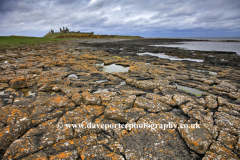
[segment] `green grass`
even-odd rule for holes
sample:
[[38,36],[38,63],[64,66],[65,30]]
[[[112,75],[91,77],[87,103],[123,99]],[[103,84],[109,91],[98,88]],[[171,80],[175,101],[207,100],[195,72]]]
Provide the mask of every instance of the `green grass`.
[[[47,34],[43,37],[48,38],[53,38],[57,36],[64,35],[66,35],[66,33],[49,33]],[[73,35],[77,35],[80,33],[67,33]],[[85,34],[88,35],[90,34]],[[56,39],[58,39],[57,37]]]
[[22,45],[31,45],[43,43],[53,42],[62,41],[61,39],[57,39],[42,37],[32,37],[16,36],[0,36],[0,48],[8,47],[13,48],[15,48]]
[[[126,36],[114,35],[114,38],[119,39],[131,39],[142,38],[139,36]],[[47,34],[43,37],[49,38],[53,38],[57,36],[64,35],[66,35],[66,33],[49,33]],[[77,35],[80,33],[69,33],[69,34],[73,35]],[[65,38],[68,39],[70,38]],[[86,35],[88,35],[87,33]]]
[[[74,40],[78,38],[53,38],[60,35],[64,35],[67,33],[49,33],[42,37],[34,37],[16,36],[0,36],[0,49],[5,48],[16,48],[23,45],[31,45],[44,43],[55,42],[59,41]],[[129,39],[140,38],[139,36],[119,36],[117,35],[113,38]],[[78,33],[70,33],[73,34],[80,34]],[[86,38],[80,38],[83,39],[88,39]]]

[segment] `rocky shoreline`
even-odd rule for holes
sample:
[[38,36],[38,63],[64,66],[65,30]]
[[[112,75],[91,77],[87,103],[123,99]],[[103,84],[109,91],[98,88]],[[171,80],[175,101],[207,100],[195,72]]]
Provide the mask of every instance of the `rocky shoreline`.
[[[169,44],[191,40],[175,39],[141,39],[131,40],[86,39],[64,42],[52,43],[30,46],[24,46],[14,49],[1,49],[0,66],[0,158],[4,159],[20,159],[24,160],[37,159],[128,159],[210,159],[240,159],[240,61],[239,56],[232,52],[221,52],[191,51],[174,48],[149,46],[159,44]],[[85,126],[90,123],[96,125],[119,124],[127,126],[146,124],[152,125],[171,124],[177,124],[176,128],[112,128],[81,128],[73,126],[67,127],[63,124],[73,124]],[[145,52],[154,53],[163,53],[167,55],[182,58],[202,59],[204,62],[178,61],[173,61],[152,56],[136,54]],[[113,65],[128,67],[128,72],[106,72],[106,66]],[[199,124],[197,128],[180,128],[182,124],[188,125]]]

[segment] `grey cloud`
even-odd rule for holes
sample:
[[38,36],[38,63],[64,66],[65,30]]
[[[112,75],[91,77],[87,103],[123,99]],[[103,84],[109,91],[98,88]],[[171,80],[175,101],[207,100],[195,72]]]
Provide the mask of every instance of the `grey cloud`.
[[80,2],[77,0],[49,0],[50,2],[54,2],[55,4],[66,5],[70,5],[74,3],[74,4]]
[[18,8],[16,4],[17,4],[17,1],[15,0],[1,0],[0,3],[0,13],[5,14],[5,13],[13,11]]
[[15,11],[26,12],[28,12],[35,9],[34,7],[39,7],[42,5],[36,5],[36,6],[34,5],[38,2],[37,1],[31,0],[22,1],[14,0],[1,0],[0,3],[0,13],[4,14]]
[[182,7],[182,8],[177,9],[172,11],[167,15],[171,17],[180,16],[190,16],[194,14],[195,12],[193,9],[189,8]]
[[161,0],[85,0],[23,0],[19,1],[15,0],[0,0],[0,26],[5,29],[0,34],[14,29],[18,31],[36,30],[47,31],[51,29],[58,29],[63,26],[67,26],[72,30],[77,30],[88,29],[100,31],[106,31],[111,30],[111,32],[126,31],[132,30],[137,32],[148,31],[156,32],[160,30],[168,32],[179,30],[194,30],[217,29],[232,30],[230,29],[240,30],[237,26],[240,26],[240,0],[200,0],[167,0],[169,1]]
[[207,22],[215,22],[220,20],[224,14],[221,12],[208,12],[201,14],[202,15],[197,18],[197,22],[198,21],[204,22],[202,21]]
[[84,11],[93,12],[104,10],[108,10],[112,8],[113,3],[112,1],[104,0],[91,0],[88,5],[84,7]]

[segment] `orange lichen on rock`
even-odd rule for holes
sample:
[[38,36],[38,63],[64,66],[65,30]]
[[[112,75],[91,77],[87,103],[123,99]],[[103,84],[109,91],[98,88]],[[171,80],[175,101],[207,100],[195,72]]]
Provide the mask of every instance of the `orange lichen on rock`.
[[49,99],[51,101],[49,103],[51,106],[63,108],[64,107],[69,103],[72,101],[68,98],[64,96],[56,96],[54,97],[53,97]]
[[101,99],[98,97],[94,95],[89,93],[90,92],[85,91],[87,92],[83,92],[82,94],[83,102],[84,103],[88,105],[100,105],[101,103]]
[[72,151],[66,151],[53,156],[51,156],[50,155],[49,160],[62,160],[73,159],[77,159],[79,156],[76,150]]
[[8,126],[2,129],[0,129],[0,140],[1,146],[0,144],[0,149],[6,149],[10,144],[13,138],[10,137],[10,127]]
[[86,105],[82,105],[83,111],[84,112],[90,115],[95,115],[93,116],[97,117],[104,113],[105,107],[101,106],[91,105],[84,106]]
[[190,148],[201,154],[205,154],[208,148],[212,142],[213,142],[212,137],[208,131],[201,125],[200,124],[200,128],[179,128],[179,131],[181,135],[186,142],[189,147]]
[[15,89],[27,87],[27,79],[23,77],[19,78],[17,78],[10,81],[9,83],[10,87]]
[[210,146],[210,150],[208,150],[218,155],[220,155],[224,160],[224,158],[226,159],[230,157],[234,159],[239,159],[239,158],[235,153],[228,149],[219,142],[217,141],[215,142]]

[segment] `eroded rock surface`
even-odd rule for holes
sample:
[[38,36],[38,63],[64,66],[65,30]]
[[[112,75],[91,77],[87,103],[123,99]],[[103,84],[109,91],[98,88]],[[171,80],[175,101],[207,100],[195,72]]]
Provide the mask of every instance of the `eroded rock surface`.
[[[149,46],[158,42],[157,40],[136,40],[104,43],[88,42],[78,41],[35,45],[28,47],[1,50],[0,59],[9,62],[0,64],[0,156],[3,160],[12,159],[20,159],[24,160],[37,159],[53,160],[58,159],[120,159],[124,160],[143,159],[240,159],[240,138],[239,72],[238,67],[211,66],[213,60],[205,58],[207,62],[199,63],[180,61],[172,61],[149,56],[139,56],[135,53],[151,51],[158,53],[166,52],[171,55],[177,56],[173,51],[177,52],[180,57],[201,58],[207,53],[196,51],[196,56],[189,52],[184,53],[180,50],[171,50]],[[103,63],[129,66],[128,72],[105,73]],[[179,89],[179,85],[201,90],[201,94]],[[215,75],[208,74],[205,70],[219,72]],[[222,56],[214,53],[214,57],[218,58]],[[230,55],[229,64],[233,63]],[[228,53],[220,53],[224,55]]]

